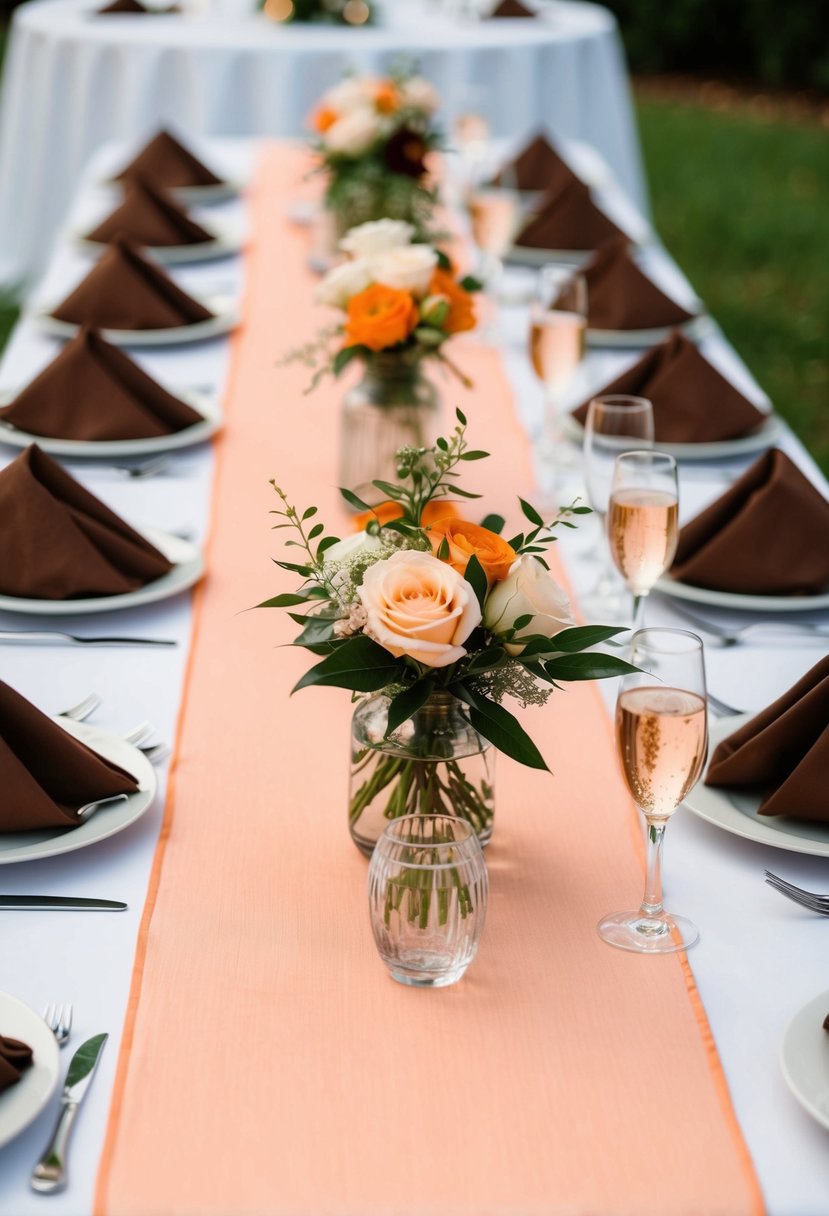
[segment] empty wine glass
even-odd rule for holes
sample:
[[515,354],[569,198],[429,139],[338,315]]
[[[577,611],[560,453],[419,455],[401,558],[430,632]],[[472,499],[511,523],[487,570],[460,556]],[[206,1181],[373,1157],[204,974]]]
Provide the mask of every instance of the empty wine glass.
[[619,394],[595,397],[589,404],[585,427],[583,449],[583,468],[588,500],[599,522],[600,527],[597,554],[600,564],[600,575],[595,587],[583,600],[584,609],[594,605],[599,612],[618,614],[623,608],[618,584],[608,551],[606,522],[616,457],[632,448],[643,450],[652,448],[654,436],[653,404],[645,398]]
[[647,823],[647,873],[644,896],[639,909],[608,915],[598,923],[599,936],[611,945],[637,953],[662,954],[686,949],[698,941],[698,930],[687,918],[666,913],[662,899],[661,856],[666,823],[699,779],[707,756],[708,736],[703,642],[697,635],[681,630],[656,628],[639,631],[632,638],[630,662],[641,670],[624,677],[617,699],[615,726],[617,751],[626,785]]
[[670,567],[676,551],[678,538],[678,486],[676,461],[669,454],[648,450],[637,450],[619,454],[615,460],[607,520],[608,538],[612,559],[632,594],[634,629],[642,628],[645,599],[661,575]]

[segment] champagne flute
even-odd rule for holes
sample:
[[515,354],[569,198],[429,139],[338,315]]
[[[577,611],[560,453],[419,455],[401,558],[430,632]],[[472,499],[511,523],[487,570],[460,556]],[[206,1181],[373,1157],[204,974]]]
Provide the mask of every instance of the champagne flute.
[[520,194],[517,188],[514,171],[511,166],[498,166],[487,147],[481,143],[473,148],[474,161],[471,167],[470,179],[466,195],[466,206],[469,217],[472,239],[477,251],[477,273],[491,299],[493,318],[491,328],[494,335],[497,331],[496,303],[498,288],[504,272],[503,260],[511,247],[520,222]]
[[633,595],[634,629],[640,629],[643,623],[645,599],[660,576],[670,567],[676,551],[678,539],[678,486],[676,461],[667,453],[638,449],[620,454],[615,459],[607,522],[608,538],[613,561]]
[[529,352],[534,371],[546,390],[543,422],[538,435],[542,458],[545,463],[549,460],[554,476],[556,465],[566,465],[567,444],[561,428],[560,413],[564,396],[584,357],[587,310],[587,286],[585,278],[571,264],[549,263],[541,268],[537,277],[535,295],[530,312]]
[[597,555],[602,566],[596,588],[586,596],[599,611],[618,613],[623,609],[606,540],[606,524],[616,456],[633,448],[644,450],[652,448],[654,439],[653,404],[645,398],[620,394],[595,397],[589,404],[584,434],[583,455],[584,476],[588,500],[600,523],[600,541]]
[[599,922],[598,931],[603,940],[616,947],[644,954],[664,954],[686,949],[698,940],[698,930],[688,919],[667,913],[662,900],[661,855],[666,822],[699,779],[707,756],[708,737],[703,643],[697,635],[681,630],[655,628],[638,631],[632,639],[630,660],[640,670],[624,677],[617,700],[615,728],[617,749],[626,785],[647,823],[647,873],[644,897],[639,909],[608,915]]

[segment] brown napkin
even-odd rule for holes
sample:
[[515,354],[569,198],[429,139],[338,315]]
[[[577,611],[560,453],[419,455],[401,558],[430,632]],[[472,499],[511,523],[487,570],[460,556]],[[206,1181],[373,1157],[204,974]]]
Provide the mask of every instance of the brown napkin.
[[60,466],[33,444],[0,473],[0,595],[60,600],[82,597],[125,594],[157,579],[172,570],[172,564],[158,550],[86,490]]
[[536,16],[535,12],[526,7],[518,0],[502,0],[489,14],[489,18],[532,18]]
[[630,242],[625,236],[619,236],[604,243],[582,268],[588,287],[588,325],[592,328],[607,330],[637,330],[678,325],[689,320],[694,316],[661,291],[638,267],[630,254]]
[[[648,352],[630,368],[592,396],[627,394],[644,397],[652,401],[654,412],[655,437],[656,443],[694,443],[717,442],[740,437],[757,428],[767,416],[750,402],[706,360],[694,344],[675,330],[665,341]],[[586,425],[589,400],[572,412],[581,424]]]
[[96,15],[130,14],[167,15],[182,12],[178,4],[163,8],[148,8],[137,0],[113,0],[113,2],[97,10]]
[[721,742],[713,754],[706,778],[706,785],[750,788],[763,792],[759,812],[764,815],[781,815],[808,820],[829,821],[829,803],[826,794],[829,777],[829,656],[825,656],[786,693],[736,732]]
[[68,322],[118,330],[139,330],[175,328],[211,319],[213,314],[199,302],[188,295],[157,265],[144,258],[138,248],[128,241],[116,239],[84,279],[53,311],[55,318]]
[[161,130],[117,176],[117,181],[140,175],[156,184],[167,188],[205,186],[222,184],[220,179],[173,136],[167,130]]
[[520,191],[540,191],[555,192],[562,188],[570,179],[576,177],[572,170],[550,143],[544,135],[538,135],[510,162],[494,177],[494,185],[513,184]]
[[160,386],[123,352],[105,341],[96,330],[83,327],[48,366],[7,406],[0,409],[0,418],[27,433],[52,438],[89,441],[140,439],[174,433],[202,421],[201,415]]
[[0,1035],[0,1093],[18,1083],[24,1071],[31,1066],[33,1058],[33,1051],[27,1044],[12,1038]]
[[124,202],[91,231],[87,235],[87,240],[109,244],[120,236],[146,246],[178,246],[198,244],[213,241],[216,237],[193,220],[181,206],[161,187],[155,185],[137,174],[128,178]]
[[572,174],[568,179],[546,196],[539,210],[524,228],[516,240],[516,246],[554,250],[592,250],[611,237],[623,235],[618,227],[592,200],[588,187]]
[[829,582],[829,503],[789,458],[780,449],[772,449],[761,456],[730,489],[682,529],[672,573],[680,581],[721,591],[760,595],[804,595],[821,593]]
[[133,793],[138,787],[135,779],[121,768],[100,756],[64,730],[8,685],[0,681],[0,786],[3,792],[0,802],[0,832],[32,831],[50,827],[78,827],[77,809],[89,802],[121,793]]

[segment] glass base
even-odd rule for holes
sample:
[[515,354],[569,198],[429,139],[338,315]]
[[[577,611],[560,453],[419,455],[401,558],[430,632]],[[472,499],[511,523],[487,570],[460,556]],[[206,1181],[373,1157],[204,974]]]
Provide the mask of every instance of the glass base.
[[603,918],[597,926],[598,935],[610,945],[633,952],[647,954],[666,954],[687,950],[699,940],[699,932],[695,925],[686,918],[665,913],[658,916],[646,916],[640,908],[631,911],[612,914]]
[[398,982],[408,986],[437,988],[451,985],[460,980],[467,970],[468,962],[450,969],[438,971],[419,970],[415,967],[411,968],[404,967],[397,963],[393,964],[387,963],[392,978]]

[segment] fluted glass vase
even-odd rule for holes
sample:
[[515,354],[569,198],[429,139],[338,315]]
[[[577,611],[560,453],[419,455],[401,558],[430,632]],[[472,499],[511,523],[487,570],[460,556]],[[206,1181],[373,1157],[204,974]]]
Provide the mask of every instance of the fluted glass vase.
[[482,845],[487,845],[492,833],[494,810],[494,747],[471,727],[461,702],[449,693],[435,692],[417,713],[386,737],[390,698],[380,693],[365,700],[355,710],[352,723],[352,747],[349,807],[349,827],[354,844],[367,856],[371,856],[379,836],[390,822],[407,814],[446,815],[468,821]]
[[395,454],[402,447],[431,447],[439,434],[440,406],[437,390],[423,374],[421,356],[408,353],[378,353],[366,362],[363,379],[347,393],[343,401],[340,441],[340,485],[354,492],[372,507],[387,497],[371,484],[376,480],[397,481]]

